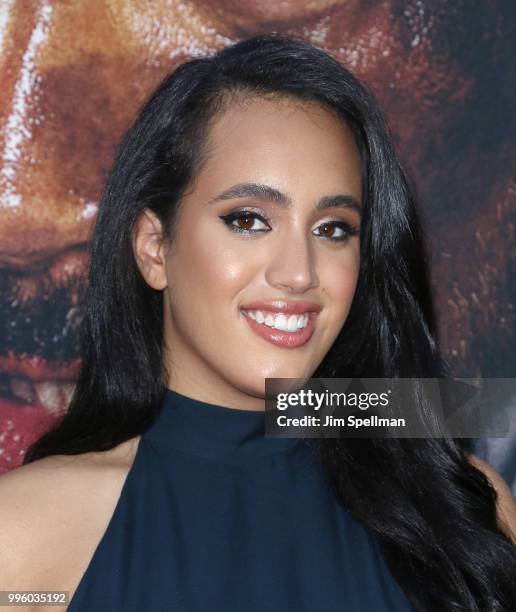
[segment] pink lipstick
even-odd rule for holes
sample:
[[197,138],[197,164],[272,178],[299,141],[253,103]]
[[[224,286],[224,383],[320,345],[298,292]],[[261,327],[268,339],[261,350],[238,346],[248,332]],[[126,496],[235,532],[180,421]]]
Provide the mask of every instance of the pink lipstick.
[[321,308],[317,303],[303,301],[291,302],[277,300],[264,302],[254,302],[246,304],[241,310],[253,332],[262,338],[275,345],[285,348],[297,348],[307,343],[313,334],[315,326],[315,320]]

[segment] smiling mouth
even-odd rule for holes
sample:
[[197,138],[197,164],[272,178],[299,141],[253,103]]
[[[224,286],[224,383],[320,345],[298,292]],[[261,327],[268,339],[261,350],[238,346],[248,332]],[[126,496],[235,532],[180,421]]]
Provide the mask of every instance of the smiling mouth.
[[253,311],[241,309],[241,313],[255,334],[270,343],[279,347],[291,349],[300,347],[304,345],[309,341],[313,334],[315,326],[315,321],[318,315],[318,312],[308,312],[297,315],[292,314],[290,315],[281,312]]
[[55,417],[64,413],[68,407],[80,366],[79,347],[79,328],[82,317],[80,306],[85,300],[85,268],[88,262],[86,251],[77,249],[56,257],[51,264],[30,273],[0,269],[0,310],[4,315],[4,323],[0,328],[0,411],[2,415],[16,414],[16,409],[41,408],[50,416]]
[[250,310],[242,309],[241,311],[244,316],[248,317],[257,323],[267,327],[290,333],[297,333],[306,328],[309,323],[311,318],[315,318],[317,313],[311,312],[307,312],[303,314],[291,314],[280,312],[276,312],[257,310]]

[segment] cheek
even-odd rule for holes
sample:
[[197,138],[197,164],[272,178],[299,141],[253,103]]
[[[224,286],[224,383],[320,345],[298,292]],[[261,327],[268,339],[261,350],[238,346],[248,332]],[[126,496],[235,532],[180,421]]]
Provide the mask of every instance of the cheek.
[[[178,277],[181,281],[182,286],[187,287],[192,298],[192,305],[194,310],[206,313],[206,305],[210,303],[210,310],[219,316],[222,314],[219,307],[227,308],[232,306],[232,301],[248,282],[251,275],[250,264],[248,255],[250,251],[230,240],[224,238],[224,228],[214,228],[213,223],[197,223],[196,231],[183,234],[171,267],[173,277],[173,271],[179,269]],[[174,281],[172,277],[170,286],[174,286]]]
[[328,257],[322,267],[323,271],[320,276],[320,283],[329,299],[335,318],[339,319],[347,314],[354,296],[358,279],[360,261],[358,248],[343,254],[342,258],[336,257]]

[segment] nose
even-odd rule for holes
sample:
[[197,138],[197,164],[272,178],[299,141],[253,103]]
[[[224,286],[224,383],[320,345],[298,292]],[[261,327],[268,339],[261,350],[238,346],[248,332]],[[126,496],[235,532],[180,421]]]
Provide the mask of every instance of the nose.
[[288,290],[293,293],[303,293],[318,286],[319,282],[316,267],[315,255],[309,237],[302,235],[296,235],[291,234],[287,239],[281,241],[278,249],[271,249],[271,257],[266,273],[266,280],[272,286]]

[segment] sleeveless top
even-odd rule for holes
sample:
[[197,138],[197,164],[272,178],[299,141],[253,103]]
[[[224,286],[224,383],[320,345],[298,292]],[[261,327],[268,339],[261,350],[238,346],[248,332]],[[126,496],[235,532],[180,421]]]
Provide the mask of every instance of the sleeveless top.
[[391,574],[372,536],[336,502],[315,451],[314,440],[265,436],[265,412],[242,410],[202,402],[167,389],[161,411],[151,427],[142,434],[134,460],[126,477],[115,509],[67,609],[71,612],[90,612],[98,609],[113,612],[264,612],[402,612],[412,610],[406,597]]

